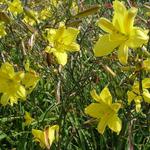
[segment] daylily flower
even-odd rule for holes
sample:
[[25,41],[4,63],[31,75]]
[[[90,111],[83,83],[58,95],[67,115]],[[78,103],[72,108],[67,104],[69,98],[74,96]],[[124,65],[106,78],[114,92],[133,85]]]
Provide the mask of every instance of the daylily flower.
[[52,54],[56,57],[58,64],[65,65],[67,62],[67,52],[79,51],[80,49],[80,47],[75,41],[79,32],[79,30],[71,27],[66,28],[63,24],[61,24],[58,29],[50,29],[48,32],[47,39],[49,42],[49,46],[46,47],[45,51],[48,53],[54,53]]
[[91,93],[92,98],[96,101],[97,101],[97,103],[93,103],[86,107],[84,112],[92,117],[97,118],[99,121],[97,128],[99,133],[103,134],[106,127],[107,125],[112,131],[117,132],[118,135],[122,127],[122,123],[120,119],[117,114],[117,113],[121,106],[121,104],[117,103],[112,103],[112,97],[110,92],[108,88],[106,87],[101,91],[102,92],[98,95],[95,90],[92,90]]
[[43,20],[47,19],[47,18],[52,16],[52,13],[50,8],[46,8],[44,9],[39,13],[38,18],[39,19]]
[[21,84],[21,82],[24,77],[24,72],[20,71],[19,72],[15,72],[13,66],[7,62],[3,64],[2,65],[0,69],[0,93],[4,93],[3,94],[1,97],[1,104],[5,106],[5,105],[9,103],[10,100],[10,104],[13,105],[13,104],[18,102],[17,101],[18,98],[25,99],[26,95],[26,91],[24,87]]
[[148,90],[146,90],[150,88],[150,78],[146,78],[142,80],[142,90],[143,90],[141,94],[141,91],[139,89],[139,81],[136,81],[132,87],[132,90],[127,92],[128,98],[128,104],[129,104],[134,100],[136,106],[136,110],[138,113],[141,109],[141,104],[142,100],[143,100],[148,103],[150,103],[150,94]]
[[138,27],[134,26],[134,20],[136,16],[137,12],[137,8],[131,7],[128,11],[126,8],[123,3],[124,2],[118,2],[120,1],[116,0],[113,3],[114,15],[111,23],[108,19],[102,17],[98,22],[98,26],[107,33],[107,34],[100,36],[99,40],[96,43],[94,47],[94,53],[96,57],[107,55],[113,51],[114,49],[118,47],[118,56],[119,60],[122,64],[126,64],[127,62],[128,56],[128,52],[129,48],[137,48],[142,46],[142,45],[147,43],[149,38],[147,34],[148,34],[148,31]]
[[14,0],[10,3],[8,3],[8,10],[16,15],[22,13],[23,12],[23,8],[22,4],[20,0]]
[[22,81],[22,83],[25,87],[27,91],[27,94],[30,94],[33,90],[37,84],[39,80],[40,79],[38,75],[34,70],[30,69],[29,70],[29,71],[25,73],[25,75]]
[[18,102],[18,99],[25,100],[27,95],[27,94],[31,93],[33,89],[34,89],[36,85],[39,80],[39,76],[37,75],[35,71],[31,70],[31,69],[27,72],[26,73],[22,71],[15,72],[13,66],[7,62],[3,64],[2,65],[0,69],[0,93],[2,93],[2,94],[1,98],[0,103],[4,106],[8,104],[11,104],[9,105],[13,106],[13,104]]
[[26,111],[25,112],[25,116],[24,117],[25,121],[25,125],[30,125],[34,119],[32,118],[30,113]]
[[57,142],[58,138],[59,127],[58,125],[54,125],[50,127],[49,125],[47,128],[46,127],[44,131],[40,130],[32,129],[32,133],[34,137],[34,141],[39,142],[39,143],[41,147],[41,148],[45,148],[50,149],[51,146],[54,140],[56,140]]

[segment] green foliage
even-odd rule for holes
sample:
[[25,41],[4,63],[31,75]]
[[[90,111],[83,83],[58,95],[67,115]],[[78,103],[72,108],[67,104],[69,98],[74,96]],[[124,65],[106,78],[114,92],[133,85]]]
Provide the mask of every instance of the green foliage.
[[[150,115],[149,104],[143,101],[142,104],[142,112],[136,113],[134,102],[128,105],[127,91],[131,89],[136,77],[140,81],[146,77],[150,77],[149,73],[145,70],[139,68],[140,63],[148,57],[144,53],[140,48],[135,51],[130,53],[129,64],[124,66],[119,63],[116,51],[107,56],[96,58],[93,53],[93,46],[98,39],[99,34],[105,33],[96,24],[98,18],[103,17],[110,19],[112,15],[111,0],[86,0],[77,5],[77,10],[72,6],[72,2],[79,2],[75,0],[68,0],[62,3],[57,6],[52,4],[46,0],[33,2],[27,1],[22,1],[23,6],[28,7],[39,14],[43,10],[50,6],[51,10],[51,15],[47,17],[43,20],[39,18],[34,19],[29,16],[30,12],[15,15],[11,12],[7,10],[6,4],[0,2],[0,12],[6,11],[11,21],[5,25],[7,34],[0,39],[0,52],[1,56],[0,63],[9,62],[14,64],[16,70],[25,70],[24,62],[29,59],[30,65],[40,76],[40,80],[35,88],[29,96],[28,94],[26,101],[20,101],[12,107],[8,105],[4,107],[0,104],[0,150],[39,150],[41,149],[38,143],[33,141],[32,129],[36,129],[43,130],[48,125],[58,124],[60,128],[58,142],[54,142],[51,147],[52,150],[113,150],[132,149],[132,145],[135,150],[148,150],[150,147],[150,131],[149,127],[150,123]],[[119,101],[123,107],[119,111],[119,116],[122,121],[122,129],[119,135],[106,128],[105,133],[102,135],[97,132],[97,120],[91,118],[84,113],[84,109],[93,101],[90,95],[90,90],[95,89],[100,92],[108,84],[114,102]],[[71,26],[73,22],[73,27],[80,28],[80,32],[77,38],[77,42],[80,46],[80,51],[68,55],[68,61],[65,66],[57,65],[55,58],[51,54],[47,54],[44,50],[49,43],[45,37],[46,33],[45,29],[54,28],[58,28],[60,22],[65,22],[66,26]],[[134,1],[134,5],[139,9],[138,15],[135,22],[142,27],[148,28],[148,18],[145,14],[147,10],[143,8],[144,1]],[[76,14],[98,4],[100,5],[99,10],[92,15],[88,15],[82,18],[75,18]],[[25,111],[28,111],[35,120],[29,126],[25,126],[25,121],[24,117]],[[32,20],[27,22],[22,19],[26,16]],[[150,52],[150,45],[148,42],[147,47],[147,52]],[[126,3],[127,7],[130,7],[130,3]],[[31,21],[35,22],[30,25]]]

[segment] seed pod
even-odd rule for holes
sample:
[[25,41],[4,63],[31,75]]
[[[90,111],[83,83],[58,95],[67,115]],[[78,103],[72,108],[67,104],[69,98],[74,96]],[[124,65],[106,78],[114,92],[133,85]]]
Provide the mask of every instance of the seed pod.
[[100,7],[99,5],[95,5],[85,10],[78,13],[78,14],[72,17],[76,18],[80,18],[88,16],[93,14],[97,12],[98,12],[98,11]]

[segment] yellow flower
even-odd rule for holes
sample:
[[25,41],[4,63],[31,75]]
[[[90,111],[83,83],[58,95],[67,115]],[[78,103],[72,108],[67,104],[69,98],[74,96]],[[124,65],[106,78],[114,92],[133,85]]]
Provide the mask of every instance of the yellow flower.
[[98,129],[99,133],[103,134],[106,127],[107,125],[112,131],[117,132],[118,135],[122,127],[122,123],[117,114],[117,113],[121,106],[119,103],[112,103],[112,98],[111,93],[110,93],[108,88],[106,87],[101,91],[102,92],[98,95],[95,90],[91,91],[91,95],[93,99],[97,101],[97,103],[93,103],[86,107],[84,112],[92,117],[97,118],[99,121],[97,129]]
[[25,87],[27,91],[28,94],[30,94],[37,84],[39,80],[39,76],[38,75],[34,70],[30,69],[29,70],[27,73],[25,73],[24,79],[23,77],[22,83]]
[[144,30],[138,27],[133,26],[134,24],[134,20],[137,13],[137,9],[133,7],[128,10],[126,8],[123,3],[124,2],[120,2],[117,0],[116,0],[113,2],[114,14],[112,21],[113,22],[111,22],[105,18],[100,18],[100,20],[98,22],[98,26],[106,32],[107,32],[107,34],[100,36],[99,40],[96,43],[94,47],[94,52],[95,56],[102,56],[107,55],[112,52],[115,48],[119,47],[118,50],[118,56],[119,60],[122,64],[126,64],[127,63],[128,55],[128,49],[131,48],[137,48],[142,46],[142,45],[147,43],[149,38],[147,34],[148,34],[148,30]]
[[150,59],[147,59],[143,61],[143,66],[144,70],[149,71],[150,71]]
[[1,37],[6,35],[5,28],[5,26],[3,22],[0,22],[0,39]]
[[9,3],[8,6],[8,10],[16,15],[22,13],[23,12],[23,8],[22,4],[20,0],[13,0],[13,2]]
[[48,53],[53,53],[53,54],[56,58],[58,63],[62,65],[65,65],[67,62],[67,52],[79,51],[80,47],[75,41],[79,32],[79,30],[74,28],[68,27],[67,29],[62,23],[58,29],[50,29],[48,32],[47,38],[49,42],[49,46],[46,47],[45,51]]
[[39,143],[41,147],[41,148],[45,148],[50,149],[51,146],[54,140],[58,140],[59,125],[58,127],[58,125],[54,125],[50,127],[49,125],[47,128],[46,127],[44,131],[33,129],[32,128],[32,133],[34,137],[34,141],[39,142]]
[[26,95],[26,91],[24,87],[21,84],[21,82],[24,77],[24,72],[20,71],[21,72],[15,72],[13,66],[7,62],[3,64],[2,65],[0,69],[0,93],[4,93],[3,94],[1,97],[1,101],[0,101],[3,106],[4,104],[4,106],[8,104],[10,100],[10,104],[13,105],[13,104],[18,102],[17,101],[18,98],[25,99]]
[[25,121],[25,125],[30,125],[34,119],[32,118],[29,112],[25,111],[25,116],[24,117]]
[[44,20],[48,18],[49,17],[51,17],[52,13],[50,9],[46,8],[44,9],[39,13],[38,18],[40,20]]
[[15,72],[13,66],[7,62],[3,64],[2,65],[0,69],[0,93],[3,93],[1,97],[0,103],[4,106],[8,104],[11,104],[9,105],[13,106],[13,104],[18,102],[18,99],[26,100],[25,99],[27,95],[27,94],[31,93],[33,89],[34,89],[36,85],[39,80],[39,76],[36,73],[36,72],[30,69],[28,72],[24,73],[23,71]]
[[150,94],[148,90],[146,89],[150,88],[150,78],[146,78],[142,80],[142,86],[143,90],[142,88],[143,91],[142,96],[139,89],[139,81],[136,81],[132,87],[132,90],[127,92],[128,98],[128,104],[129,104],[134,100],[136,107],[136,112],[139,112],[141,109],[141,103],[144,98],[144,100],[145,102],[150,103]]

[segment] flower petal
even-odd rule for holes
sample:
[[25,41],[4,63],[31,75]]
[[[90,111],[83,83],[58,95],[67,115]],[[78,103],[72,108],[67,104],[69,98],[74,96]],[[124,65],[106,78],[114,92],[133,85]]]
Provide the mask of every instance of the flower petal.
[[118,116],[116,115],[118,114],[114,114],[108,121],[108,126],[112,131],[117,132],[118,135],[121,130],[122,126],[122,122]]
[[101,36],[97,42],[96,43],[93,50],[94,51],[94,55],[97,57],[98,57],[102,56],[107,55],[112,52],[115,48],[119,46],[120,43],[117,41],[112,41],[109,39],[109,35],[108,34],[106,35]]
[[130,34],[129,38],[130,39],[126,41],[126,45],[132,48],[137,48],[142,46],[142,45],[147,43],[149,38],[147,31],[148,30],[144,30],[140,28],[136,27],[134,27],[134,28]]
[[149,58],[143,61],[143,67],[146,71],[150,71],[150,59]]
[[67,62],[67,53],[65,52],[57,52],[59,51],[53,53],[56,58],[58,63],[64,66]]
[[148,90],[144,89],[143,94],[143,95],[145,102],[150,103],[150,94]]
[[14,69],[12,65],[9,63],[7,62],[3,64],[2,65],[0,69],[0,73],[1,71],[2,73],[8,75],[6,76],[13,77],[15,74]]
[[70,45],[73,41],[74,43],[76,39],[79,32],[79,30],[74,28],[68,27],[68,28],[64,30],[64,32],[62,36],[63,42],[65,45]]
[[92,97],[95,101],[100,102],[101,100],[100,96],[96,93],[96,90],[92,90],[90,93]]
[[34,141],[39,142],[41,147],[44,148],[46,147],[44,137],[44,132],[40,130],[32,129],[32,133],[34,137]]
[[20,72],[15,73],[14,79],[16,82],[20,82],[24,77],[24,72],[22,71],[18,71]]
[[117,113],[121,106],[121,104],[119,103],[113,103],[111,106],[112,109]]
[[140,96],[138,96],[134,99],[136,107],[136,112],[140,112],[141,108],[141,103],[142,97]]
[[137,95],[131,91],[129,91],[127,92],[128,98],[128,102],[129,106],[132,101],[133,100],[134,100]]
[[122,33],[125,33],[125,24],[124,23],[126,22],[124,22],[127,12],[127,10],[123,2],[121,2],[117,0],[115,0],[113,3],[114,12],[113,23],[113,24],[117,30],[118,30]]
[[112,103],[112,97],[110,92],[107,86],[101,91],[100,95],[100,99],[101,98],[103,102],[109,105]]
[[112,33],[115,29],[116,30],[111,22],[107,19],[102,17],[102,19],[101,17],[97,23],[99,27],[103,30],[108,33]]
[[131,7],[128,11],[126,16],[125,19],[125,31],[127,34],[131,32],[133,27],[135,17],[137,13],[137,8]]
[[[56,140],[58,140],[58,132],[59,132],[59,126],[58,125],[53,125],[54,126],[48,127],[48,141],[49,141],[48,143],[49,143],[49,146],[51,146],[54,140],[56,139]],[[44,134],[44,135],[46,135]],[[45,133],[45,132],[44,132]],[[46,138],[45,139],[46,139]]]
[[32,118],[30,113],[26,111],[25,112],[24,118],[25,120],[25,125],[27,125],[27,126],[31,124],[34,119]]
[[108,119],[109,116],[105,117],[104,117],[101,119],[100,120],[97,127],[99,133],[103,134],[108,123],[109,117]]
[[19,97],[20,98],[25,99],[26,95],[26,91],[24,87],[20,85],[18,88],[17,93],[17,94]]
[[128,47],[127,46],[122,44],[122,46],[121,44],[118,50],[118,55],[119,61],[122,62],[120,63],[124,65],[127,64],[128,56]]
[[150,78],[146,78],[142,80],[142,84],[143,88],[150,88]]
[[109,109],[110,108],[106,106],[108,105],[104,105],[97,103],[93,103],[91,104],[85,108],[85,113],[92,117],[99,119],[99,118],[103,117],[107,109],[108,111]]
[[9,103],[9,99],[10,97],[5,93],[1,96],[1,100],[0,103],[4,106],[5,106]]
[[74,42],[72,43],[71,44],[66,46],[66,50],[71,52],[75,51],[79,51],[80,49],[80,45]]
[[56,30],[56,32],[53,36],[55,37],[51,38],[55,41],[56,40],[57,41],[61,40],[62,37],[64,33],[65,29],[65,27],[63,23],[60,23],[58,30]]

